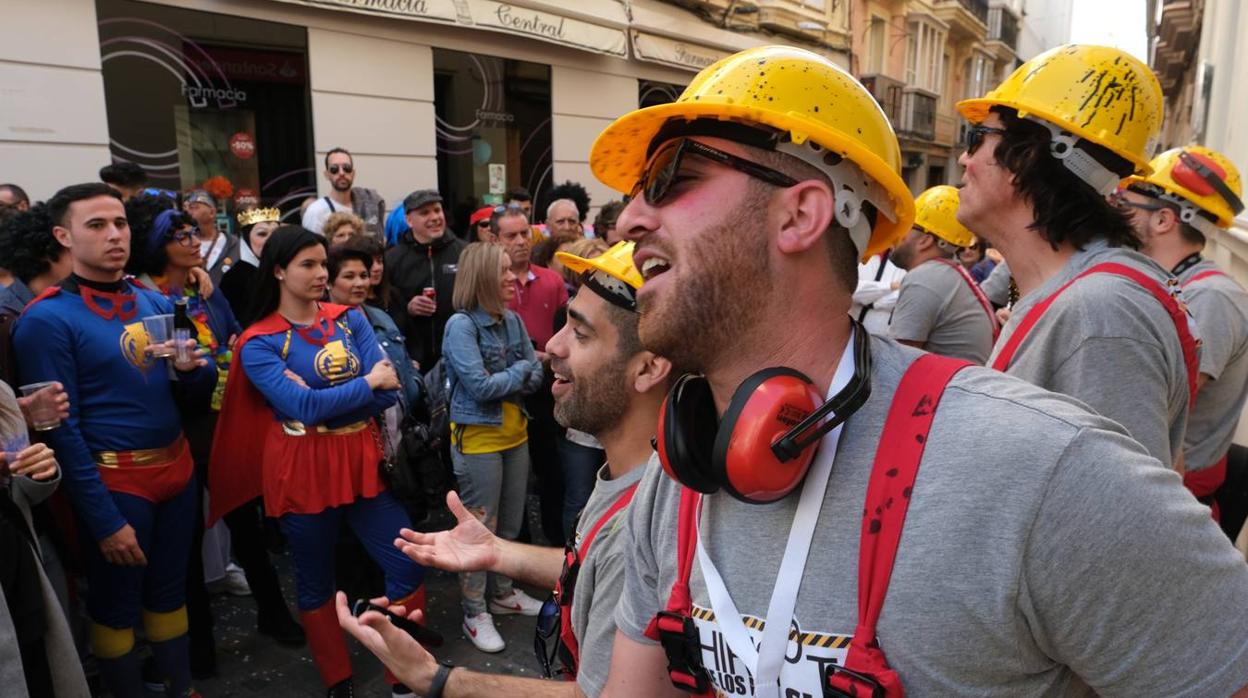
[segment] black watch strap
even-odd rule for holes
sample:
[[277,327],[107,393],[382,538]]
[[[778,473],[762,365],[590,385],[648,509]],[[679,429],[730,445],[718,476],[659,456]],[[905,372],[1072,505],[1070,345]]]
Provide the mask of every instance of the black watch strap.
[[443,692],[451,671],[455,667],[449,663],[440,665],[431,683],[428,691],[424,694],[425,698],[442,698]]

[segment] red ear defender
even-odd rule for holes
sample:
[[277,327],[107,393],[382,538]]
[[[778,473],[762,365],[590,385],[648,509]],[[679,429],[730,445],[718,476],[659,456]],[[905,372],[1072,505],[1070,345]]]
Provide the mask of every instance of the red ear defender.
[[817,449],[818,439],[782,459],[772,448],[795,427],[809,417],[821,404],[822,396],[807,376],[789,368],[768,368],[751,375],[736,391],[721,421],[715,438],[712,459],[715,477],[724,489],[733,496],[746,502],[767,503],[784,497],[801,483]]
[[709,385],[704,376],[688,374],[677,380],[662,407],[655,444],[662,465],[669,476],[689,488],[709,495],[722,488],[734,497],[749,503],[767,503],[783,498],[802,482],[823,435],[843,422],[866,401],[870,393],[870,369],[869,340],[866,331],[855,323],[854,344],[854,375],[845,388],[825,403],[817,387],[803,374],[790,368],[770,368],[754,373],[737,388],[721,421],[718,417]]

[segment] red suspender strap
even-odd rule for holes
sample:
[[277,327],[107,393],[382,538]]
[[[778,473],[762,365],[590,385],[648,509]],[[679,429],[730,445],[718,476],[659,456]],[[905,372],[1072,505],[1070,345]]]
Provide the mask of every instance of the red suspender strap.
[[1091,267],[1069,281],[1052,294],[1035,305],[1027,314],[1009,338],[992,365],[995,370],[1004,371],[1008,369],[1017,350],[1026,337],[1057,297],[1078,280],[1095,273],[1111,273],[1130,279],[1150,292],[1163,306],[1171,317],[1181,344],[1189,391],[1189,406],[1195,402],[1198,366],[1197,343],[1189,329],[1186,314],[1178,302],[1162,284],[1138,270],[1120,263],[1106,262]]
[[1185,288],[1191,284],[1207,278],[1218,276],[1228,276],[1220,270],[1210,269],[1201,272],[1195,275],[1181,286]]
[[[637,488],[636,482],[620,494],[615,501],[588,531],[577,552],[577,561],[584,561],[587,557],[593,542],[601,528],[619,512],[631,502]],[[571,594],[564,594],[562,589],[558,589],[557,598],[562,600],[566,598],[561,614],[561,640],[572,657],[574,671],[579,665],[579,644],[571,627]]]
[[935,259],[957,271],[981,305],[989,318],[993,334],[993,341],[995,344],[1000,332],[1000,325],[991,303],[980,287],[961,264],[945,259]]
[[664,611],[659,612],[646,629],[645,636],[661,643],[667,656],[669,677],[677,688],[700,696],[711,695],[710,678],[702,664],[700,634],[691,617],[692,605],[689,582],[697,541],[697,517],[701,494],[686,487],[682,487],[678,512],[677,533],[677,575]]
[[904,374],[892,401],[881,435],[866,493],[858,566],[858,620],[844,666],[829,665],[824,683],[827,695],[848,698],[900,698],[905,695],[899,677],[889,666],[877,639],[876,627],[886,595],[909,504],[929,432],[945,387],[956,373],[971,363],[928,354],[916,360]]

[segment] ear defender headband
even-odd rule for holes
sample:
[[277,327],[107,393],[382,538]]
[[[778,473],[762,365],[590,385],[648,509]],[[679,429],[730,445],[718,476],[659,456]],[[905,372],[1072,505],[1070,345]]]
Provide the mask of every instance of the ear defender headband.
[[1179,155],[1179,163],[1170,171],[1172,179],[1194,193],[1205,196],[1215,193],[1227,203],[1234,215],[1241,213],[1245,207],[1243,202],[1224,182],[1225,172],[1219,172],[1202,162],[1201,158],[1183,150]]
[[736,390],[722,418],[718,418],[709,384],[703,375],[687,374],[676,381],[663,405],[655,444],[661,463],[669,476],[692,489],[709,495],[721,489],[747,503],[770,503],[785,497],[802,482],[824,435],[844,422],[864,404],[870,395],[871,363],[868,334],[859,323],[854,323],[854,375],[845,388],[823,403],[819,390],[807,376],[792,369],[780,367],[766,368],[749,376]]

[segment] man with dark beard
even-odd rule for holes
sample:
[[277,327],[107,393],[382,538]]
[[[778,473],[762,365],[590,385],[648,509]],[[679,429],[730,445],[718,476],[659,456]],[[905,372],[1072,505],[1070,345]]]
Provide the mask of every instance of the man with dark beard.
[[[1248,628],[1227,608],[1248,608],[1248,566],[1181,482],[1116,423],[1091,413],[1080,403],[985,368],[926,353],[865,332],[848,315],[859,259],[895,245],[914,221],[913,203],[902,177],[900,146],[883,112],[862,86],[825,57],[790,47],[766,46],[740,52],[702,70],[677,101],[627,113],[605,129],[591,149],[590,168],[607,186],[633,194],[617,222],[617,232],[638,244],[634,259],[646,280],[638,296],[642,346],[699,373],[677,379],[661,416],[657,447],[666,473],[650,468],[630,505],[629,556],[605,696],[732,695],[890,696],[910,695],[1248,695]],[[999,434],[991,455],[965,446],[986,433]]]
[[623,533],[627,508],[653,454],[651,444],[660,404],[669,385],[670,362],[641,348],[634,295],[642,280],[632,261],[633,243],[621,242],[594,260],[558,252],[561,263],[582,275],[585,289],[569,304],[567,325],[547,343],[554,373],[554,415],[561,425],[590,433],[604,445],[608,461],[599,472],[596,486],[581,514],[575,539],[564,551],[499,540],[450,493],[446,501],[460,523],[452,530],[429,534],[403,530],[400,548],[415,561],[450,571],[489,570],[556,591],[537,619],[539,659],[548,678],[556,655],[575,682],[554,683],[518,677],[496,676],[442,667],[413,640],[376,612],[353,618],[341,593],[338,600],[339,619],[344,628],[377,654],[408,687],[423,696],[598,696],[606,680],[615,632],[613,614],[621,593],[628,554]]

